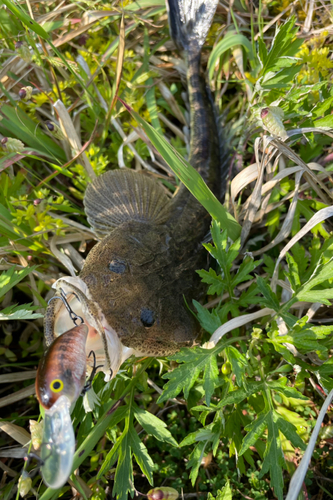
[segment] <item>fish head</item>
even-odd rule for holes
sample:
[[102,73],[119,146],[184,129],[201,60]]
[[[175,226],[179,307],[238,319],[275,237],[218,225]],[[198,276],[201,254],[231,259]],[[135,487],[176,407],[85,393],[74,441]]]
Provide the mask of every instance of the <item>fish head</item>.
[[97,302],[105,318],[108,327],[114,330],[123,344],[138,351],[142,355],[167,355],[176,351],[193,341],[196,323],[192,315],[187,309],[182,295],[179,291],[178,268],[174,256],[171,237],[168,228],[165,226],[129,221],[106,237],[90,251],[80,276],[86,285],[93,300]]

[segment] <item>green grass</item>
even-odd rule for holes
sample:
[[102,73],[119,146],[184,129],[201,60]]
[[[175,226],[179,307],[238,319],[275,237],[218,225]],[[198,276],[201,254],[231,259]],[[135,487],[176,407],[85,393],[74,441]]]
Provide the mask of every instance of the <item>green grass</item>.
[[[99,2],[65,3],[57,12],[55,3],[18,3],[8,0],[0,2],[1,66],[0,139],[6,138],[0,150],[0,289],[2,335],[0,339],[0,407],[1,499],[19,497],[18,482],[24,465],[22,445],[30,439],[29,420],[39,420],[39,407],[30,385],[44,349],[42,319],[54,281],[78,269],[96,241],[85,218],[82,199],[92,177],[119,166],[145,170],[173,193],[181,180],[212,216],[212,240],[204,245],[210,256],[210,269],[197,270],[208,293],[193,303],[202,331],[197,346],[166,358],[126,361],[116,379],[106,383],[99,374],[92,384],[102,403],[87,413],[80,397],[72,413],[77,442],[72,483],[84,498],[125,500],[136,491],[146,494],[152,487],[171,486],[186,497],[229,499],[282,499],[318,420],[318,435],[313,458],[298,498],[333,498],[329,488],[333,479],[332,411],[330,406],[320,427],[319,413],[327,394],[333,389],[331,308],[333,242],[331,222],[333,97],[331,52],[330,11],[318,3],[311,19],[299,4],[268,2],[246,8],[244,2],[235,2],[229,12],[220,5],[202,55],[226,139],[233,150],[225,202],[218,201],[186,160],[186,104],[181,96],[184,89],[176,63],[180,56],[170,42],[164,1],[140,0],[122,5]],[[35,461],[25,465],[26,497],[72,499],[69,483],[59,493],[45,488]],[[32,86],[31,99],[19,99],[20,88]],[[147,143],[131,133],[139,126],[149,139]],[[59,98],[69,113],[69,119],[59,115]],[[33,446],[38,454],[38,438],[33,430]],[[279,138],[288,135],[287,146]]]

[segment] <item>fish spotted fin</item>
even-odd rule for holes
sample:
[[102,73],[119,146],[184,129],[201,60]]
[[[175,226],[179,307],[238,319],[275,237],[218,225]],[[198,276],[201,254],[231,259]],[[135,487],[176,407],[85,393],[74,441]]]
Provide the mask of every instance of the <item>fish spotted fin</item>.
[[161,185],[155,180],[134,171],[121,169],[107,172],[98,177],[93,183],[88,185],[84,199],[85,212],[89,223],[98,237],[103,238],[116,228],[125,222],[129,221],[146,222],[152,222],[156,224],[161,224],[165,222],[169,216],[170,202]]
[[219,0],[166,0],[166,4],[168,12],[170,33],[172,38],[178,49],[188,51],[191,46],[200,50],[204,44],[214,16]]

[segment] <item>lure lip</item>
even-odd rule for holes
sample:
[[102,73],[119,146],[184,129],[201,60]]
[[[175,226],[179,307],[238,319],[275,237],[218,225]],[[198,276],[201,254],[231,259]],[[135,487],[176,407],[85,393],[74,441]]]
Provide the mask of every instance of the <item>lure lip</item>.
[[75,449],[75,436],[70,415],[70,400],[63,394],[55,403],[51,408],[45,411],[43,438],[41,453],[41,457],[43,464],[41,467],[41,473],[44,481],[47,486],[53,489],[59,489],[66,483],[71,473],[73,464]]

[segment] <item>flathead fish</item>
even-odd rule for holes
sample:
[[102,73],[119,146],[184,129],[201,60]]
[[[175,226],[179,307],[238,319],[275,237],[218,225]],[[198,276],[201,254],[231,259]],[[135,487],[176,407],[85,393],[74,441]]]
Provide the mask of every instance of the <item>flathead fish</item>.
[[[209,230],[210,216],[183,185],[170,201],[160,183],[146,175],[129,170],[121,169],[106,172],[89,185],[85,193],[84,204],[89,223],[100,240],[89,253],[79,277],[61,278],[55,285],[56,290],[65,293],[71,308],[84,319],[89,328],[86,350],[94,350],[98,365],[102,363],[106,381],[116,373],[123,361],[132,355],[161,356],[172,354],[184,346],[191,346],[198,334],[198,325],[185,303],[184,297],[189,305],[197,293],[198,279],[195,270],[203,264],[202,241]],[[190,106],[191,136],[189,162],[201,175],[216,196],[221,197],[226,163],[219,141],[219,134],[212,97],[201,68],[201,52],[217,6],[218,0],[168,0],[168,11],[171,37],[177,47],[184,55],[187,66],[187,83]],[[45,321],[45,336],[48,344],[72,326],[65,308],[60,301],[54,301],[47,310]]]

